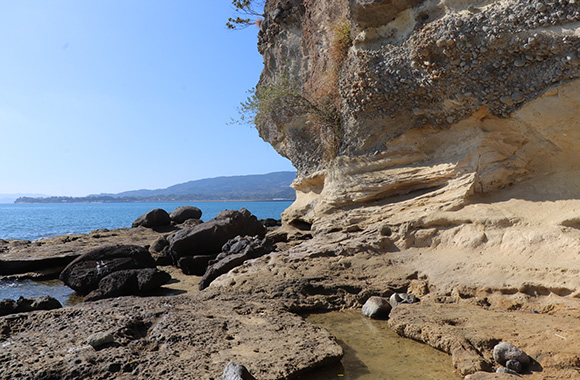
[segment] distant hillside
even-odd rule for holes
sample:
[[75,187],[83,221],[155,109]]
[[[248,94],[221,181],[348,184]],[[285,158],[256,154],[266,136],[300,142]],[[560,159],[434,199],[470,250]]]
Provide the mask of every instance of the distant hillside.
[[150,202],[195,201],[206,200],[210,201],[233,200],[295,200],[295,191],[289,187],[296,176],[296,172],[276,172],[262,175],[252,175],[221,177],[197,180],[175,185],[164,189],[148,190],[136,190],[113,194],[90,195],[86,197],[47,197],[43,198],[23,197],[16,199],[15,203],[88,203],[137,202]]

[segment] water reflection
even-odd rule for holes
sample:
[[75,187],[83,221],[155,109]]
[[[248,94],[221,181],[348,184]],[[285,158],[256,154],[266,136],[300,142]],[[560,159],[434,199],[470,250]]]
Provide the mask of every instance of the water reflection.
[[308,321],[326,329],[334,335],[344,350],[344,356],[341,365],[335,368],[329,368],[304,376],[300,380],[334,380],[338,379],[359,380],[409,380],[413,379],[456,380],[463,378],[455,373],[449,356],[424,344],[400,337],[389,328],[387,321],[377,321],[366,318],[357,310],[312,315],[307,317]]

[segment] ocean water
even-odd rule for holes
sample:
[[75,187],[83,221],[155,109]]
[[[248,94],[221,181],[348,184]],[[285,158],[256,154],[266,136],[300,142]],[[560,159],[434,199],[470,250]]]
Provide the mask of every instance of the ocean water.
[[170,212],[180,206],[189,205],[200,208],[203,213],[202,218],[205,222],[215,217],[220,211],[228,209],[238,210],[243,207],[247,209],[260,219],[270,218],[279,219],[281,213],[292,203],[288,201],[276,201],[254,202],[235,201],[230,202],[203,202],[181,203],[95,203],[61,204],[0,204],[0,239],[15,239],[34,240],[44,237],[73,234],[83,234],[101,228],[113,229],[131,227],[131,223],[141,215],[153,209],[160,208]]

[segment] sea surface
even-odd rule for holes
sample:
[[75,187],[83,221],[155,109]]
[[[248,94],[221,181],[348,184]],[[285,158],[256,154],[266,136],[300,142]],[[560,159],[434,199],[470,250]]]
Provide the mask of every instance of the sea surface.
[[[34,240],[46,237],[71,234],[84,234],[94,230],[103,228],[112,229],[131,227],[132,222],[141,215],[153,209],[160,208],[170,212],[180,206],[189,205],[200,208],[203,213],[202,218],[205,222],[213,218],[222,210],[246,208],[260,219],[270,218],[279,219],[281,214],[292,202],[288,201],[275,201],[253,202],[232,201],[228,202],[159,203],[89,203],[53,204],[0,204],[0,239],[11,239]],[[49,295],[55,297],[64,305],[69,305],[76,302],[74,292],[58,280],[43,281],[0,279],[0,300],[6,298],[16,299],[21,296],[30,297]]]
[[160,208],[170,212],[180,206],[189,205],[200,208],[203,212],[202,219],[207,221],[215,217],[220,211],[228,209],[238,210],[243,207],[247,209],[260,219],[271,218],[280,219],[280,214],[293,202],[287,201],[275,201],[253,202],[233,201],[231,202],[203,202],[181,203],[82,203],[60,204],[0,204],[0,239],[13,239],[34,240],[45,237],[72,234],[84,234],[94,230],[103,228],[112,229],[131,227],[132,222],[141,215],[153,209]]

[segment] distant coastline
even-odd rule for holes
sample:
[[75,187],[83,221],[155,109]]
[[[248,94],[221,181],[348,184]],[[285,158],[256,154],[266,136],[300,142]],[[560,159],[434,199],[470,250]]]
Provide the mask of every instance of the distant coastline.
[[87,196],[89,197],[48,197],[42,198],[22,197],[15,200],[13,204],[33,204],[52,203],[56,204],[61,203],[146,203],[169,202],[244,202],[283,202],[294,201],[296,198],[263,198],[232,198],[200,199],[188,197],[176,197],[174,198],[168,197],[99,197]]
[[248,175],[212,178],[197,180],[171,186],[165,189],[147,190],[135,190],[114,194],[94,194],[82,197],[60,196],[47,196],[43,197],[29,196],[22,196],[15,199],[14,204],[43,203],[143,203],[166,202],[195,202],[244,201],[248,202],[259,201],[294,201],[296,197],[295,192],[290,186],[292,182],[296,177],[296,172],[276,172],[260,175]]

